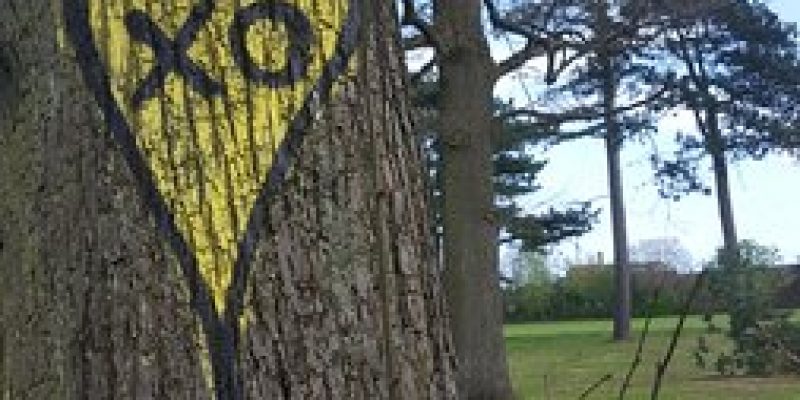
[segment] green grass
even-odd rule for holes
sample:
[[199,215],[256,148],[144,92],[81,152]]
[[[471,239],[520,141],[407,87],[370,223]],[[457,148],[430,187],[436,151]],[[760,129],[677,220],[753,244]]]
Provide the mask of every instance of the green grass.
[[[510,325],[505,328],[513,384],[519,399],[577,400],[583,391],[606,374],[612,374],[613,378],[592,394],[588,399],[617,399],[621,383],[635,354],[639,332],[643,325],[643,320],[635,320],[635,338],[628,343],[615,343],[611,341],[611,321],[579,321]],[[795,377],[755,378],[723,378],[708,370],[702,370],[696,366],[692,353],[705,324],[697,317],[690,317],[664,380],[660,400],[752,400],[787,400],[800,399],[800,379]],[[634,377],[626,398],[631,400],[650,399],[650,391],[655,373],[655,364],[665,353],[678,318],[659,318],[653,320],[641,363]],[[725,345],[719,341],[714,348]]]

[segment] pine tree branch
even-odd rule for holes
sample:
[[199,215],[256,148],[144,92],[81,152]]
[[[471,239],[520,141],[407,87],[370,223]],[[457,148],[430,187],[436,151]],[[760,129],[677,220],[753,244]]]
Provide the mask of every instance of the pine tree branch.
[[[497,63],[494,72],[495,80],[523,66],[533,58],[547,55],[549,66],[554,64],[554,60],[557,49],[565,45],[558,40],[538,34],[533,30],[522,25],[513,22],[503,17],[493,0],[484,0],[484,4],[493,28],[512,34],[523,37],[526,41],[525,46],[513,54],[505,60]],[[550,12],[554,10],[556,6],[554,3],[551,7]]]
[[484,0],[484,4],[487,10],[489,20],[494,28],[523,37],[530,41],[536,41],[541,40],[541,37],[522,25],[512,22],[505,18],[503,18],[499,10],[493,0]]
[[522,67],[531,59],[545,55],[548,55],[548,62],[551,58],[549,49],[544,48],[536,43],[535,41],[527,40],[525,46],[520,50],[514,53],[505,60],[496,64],[494,72],[495,78],[497,79]]
[[[499,117],[503,119],[522,117],[536,118],[540,123],[558,124],[591,120],[603,117],[604,111],[600,105],[589,106],[578,107],[569,111],[563,112],[549,112],[527,108],[519,108],[503,113]],[[614,114],[624,113],[644,106],[657,100],[669,91],[674,86],[668,82],[662,88],[643,99],[625,106],[619,107],[613,110]]]

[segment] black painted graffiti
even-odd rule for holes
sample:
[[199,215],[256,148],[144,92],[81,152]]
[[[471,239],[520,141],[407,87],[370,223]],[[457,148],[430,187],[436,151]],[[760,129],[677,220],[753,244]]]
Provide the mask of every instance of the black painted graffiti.
[[[233,22],[229,29],[229,38],[235,62],[247,79],[253,83],[274,88],[294,85],[298,80],[306,78],[310,59],[310,48],[314,39],[311,24],[303,12],[293,5],[276,2],[255,3],[236,11]],[[160,27],[143,11],[135,10],[128,13],[125,17],[125,24],[129,34],[135,41],[147,44],[155,54],[156,63],[133,95],[132,102],[135,108],[139,108],[144,102],[156,96],[159,89],[163,88],[167,75],[174,71],[186,79],[193,89],[208,99],[222,94],[222,84],[213,80],[203,69],[190,59],[187,52],[194,42],[203,25],[209,21],[212,15],[212,6],[206,2],[193,7],[185,23],[178,32],[174,40],[170,40]],[[286,66],[279,72],[260,68],[249,53],[246,44],[247,31],[252,25],[261,20],[269,20],[276,23],[283,23],[288,30],[289,44],[286,57],[287,61]]]
[[[229,36],[235,62],[242,70],[246,78],[255,83],[274,88],[294,85],[298,79],[306,78],[310,59],[310,49],[313,38],[311,24],[302,11],[291,5],[283,3],[255,3],[237,12],[229,31]],[[245,36],[249,28],[255,23],[263,19],[268,19],[274,22],[281,22],[288,28],[289,44],[287,51],[287,65],[280,71],[272,71],[260,68],[253,60],[247,49]]]
[[135,10],[128,13],[125,18],[125,25],[131,37],[136,41],[148,44],[155,54],[156,63],[133,95],[132,101],[135,108],[139,108],[143,102],[156,96],[158,90],[164,86],[167,75],[174,70],[189,82],[192,87],[207,99],[222,92],[222,85],[211,78],[196,64],[190,59],[186,53],[194,41],[203,24],[211,17],[212,9],[210,4],[203,3],[194,6],[186,23],[181,27],[174,41],[170,40],[167,36],[143,11]]

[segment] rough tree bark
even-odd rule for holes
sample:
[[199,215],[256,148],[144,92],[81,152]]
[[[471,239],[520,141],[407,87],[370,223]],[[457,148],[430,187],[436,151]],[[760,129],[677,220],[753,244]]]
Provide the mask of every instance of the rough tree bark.
[[[133,150],[114,136],[76,61],[77,53],[61,32],[65,9],[79,2],[46,0],[0,1],[0,44],[11,45],[13,86],[0,101],[0,361],[0,399],[73,399],[96,398],[133,399],[455,399],[454,371],[438,271],[431,249],[420,159],[406,105],[393,2],[351,2],[360,7],[359,44],[349,70],[328,97],[324,92],[309,100],[309,121],[287,163],[287,174],[268,201],[253,206],[250,264],[240,298],[242,311],[209,330],[198,310],[216,301],[195,291],[199,274],[188,274],[180,253],[161,229],[165,223],[141,189],[142,181],[124,154]],[[176,72],[169,79],[186,77],[191,62],[179,59],[182,49],[176,44]],[[162,10],[187,2],[152,1],[152,8]],[[217,146],[232,146],[230,139],[215,142]],[[206,188],[231,195],[233,189]],[[223,244],[210,241],[216,255]],[[203,191],[190,182],[183,189]],[[201,151],[190,141],[188,153]],[[225,80],[212,69],[211,78]],[[232,361],[222,365],[214,356]],[[241,0],[240,8],[254,3]]]
[[435,31],[438,37],[441,95],[438,109],[440,125],[438,129],[442,151],[443,234],[446,294],[453,326],[452,331],[459,364],[458,387],[462,399],[511,399],[511,391],[503,338],[503,317],[499,278],[496,240],[498,232],[495,218],[492,176],[492,137],[497,131],[492,112],[493,90],[497,77],[481,21],[482,5],[481,0],[444,0],[435,2]]

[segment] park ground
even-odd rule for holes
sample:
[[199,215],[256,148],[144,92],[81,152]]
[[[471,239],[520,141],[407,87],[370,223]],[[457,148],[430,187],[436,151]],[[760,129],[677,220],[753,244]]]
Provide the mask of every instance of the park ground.
[[[514,390],[520,400],[578,400],[583,392],[606,375],[611,373],[612,377],[586,399],[619,399],[619,389],[636,353],[639,333],[644,325],[644,320],[634,320],[634,339],[624,343],[611,342],[611,321],[598,320],[523,324],[506,326],[505,333]],[[689,317],[665,378],[659,400],[800,400],[800,377],[780,377],[764,378],[722,377],[710,370],[703,370],[696,365],[693,353],[705,326],[699,317]],[[642,361],[633,378],[625,399],[635,400],[649,399],[657,362],[664,357],[678,318],[657,318],[652,321],[647,341],[642,353]]]

